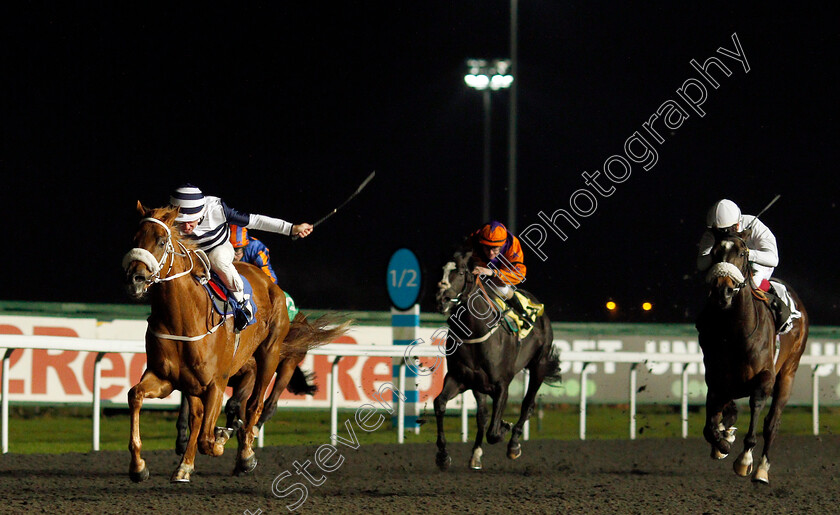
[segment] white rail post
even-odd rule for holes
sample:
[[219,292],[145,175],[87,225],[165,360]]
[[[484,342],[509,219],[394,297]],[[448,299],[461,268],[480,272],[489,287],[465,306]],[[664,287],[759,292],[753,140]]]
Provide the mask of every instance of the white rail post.
[[461,394],[461,436],[462,442],[468,442],[468,411],[466,402],[466,398],[467,390]]
[[100,451],[100,423],[101,401],[101,361],[106,352],[98,352],[94,361],[93,376],[93,391],[92,414],[93,423],[92,434],[92,447],[93,451]]
[[333,446],[337,445],[338,419],[337,408],[337,403],[338,393],[337,386],[338,364],[342,356],[336,356],[336,357],[331,368],[330,389],[330,399],[331,439],[331,443]]
[[[525,369],[523,371],[523,383],[525,395],[527,395],[528,390],[530,383],[530,374],[529,370]],[[530,420],[526,420],[523,426],[523,440],[528,442],[530,435]],[[534,400],[535,404],[534,409],[536,406],[536,396]]]
[[406,400],[405,392],[406,374],[406,365],[404,359],[400,361],[399,370],[399,391],[403,394],[398,396],[398,411],[397,440],[400,445],[404,442],[405,422]]
[[630,383],[629,387],[630,391],[630,409],[629,432],[629,436],[632,441],[636,438],[636,407],[637,373],[637,363],[632,363],[630,369]]
[[681,377],[682,381],[681,398],[681,407],[682,429],[682,438],[685,439],[688,435],[688,370],[689,364],[684,362]]
[[588,372],[588,367],[591,363],[586,362],[582,365],[580,384],[580,422],[579,435],[581,440],[586,440],[586,422],[587,400],[586,384]]
[[264,444],[264,438],[265,424],[262,424],[264,425],[260,427],[257,440],[258,444],[258,448],[263,448]]
[[8,426],[9,422],[9,378],[10,358],[14,349],[6,349],[3,359],[2,366],[2,409],[2,436],[2,453],[8,453],[8,434],[9,430]]
[[815,436],[819,435],[819,378],[817,371],[819,365],[812,366],[812,417],[813,433]]

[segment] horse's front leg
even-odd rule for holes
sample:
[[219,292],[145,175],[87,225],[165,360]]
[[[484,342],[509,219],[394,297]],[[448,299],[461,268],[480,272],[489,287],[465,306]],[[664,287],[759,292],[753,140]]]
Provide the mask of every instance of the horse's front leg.
[[486,431],[488,422],[486,400],[487,396],[475,390],[472,390],[477,404],[476,416],[477,426],[477,431],[472,456],[470,462],[470,468],[474,470],[482,470],[482,465],[481,458],[483,454],[482,445],[484,437],[484,432]]
[[444,384],[440,394],[434,399],[434,409],[436,418],[437,430],[437,445],[438,451],[436,455],[436,464],[440,470],[447,470],[451,462],[451,459],[446,450],[446,441],[444,431],[444,417],[447,403],[456,395],[464,391],[464,386],[448,372],[444,380]]
[[131,460],[129,474],[132,481],[140,482],[149,478],[149,472],[144,461],[140,455],[142,446],[139,423],[140,412],[144,399],[148,397],[155,398],[165,397],[172,392],[173,386],[169,381],[163,380],[147,369],[144,373],[139,383],[130,389],[128,393],[128,402],[130,410],[130,431],[129,450],[131,454]]
[[222,402],[226,381],[212,381],[206,388],[201,398],[204,409],[197,446],[200,453],[212,456],[222,456],[224,449],[224,441],[219,445],[216,439],[217,429],[215,425],[222,410]]
[[510,424],[502,420],[508,397],[508,384],[501,384],[496,386],[493,398],[493,409],[491,421],[487,433],[487,442],[492,445],[497,443],[503,439],[504,435],[510,428]]
[[178,467],[170,477],[170,481],[174,483],[188,483],[194,470],[195,457],[196,455],[198,438],[204,413],[203,403],[199,397],[190,395],[183,394],[183,398],[188,410],[187,421],[189,424],[189,437],[185,445],[181,461]]
[[732,401],[729,399],[723,399],[710,388],[707,393],[706,404],[706,421],[703,432],[704,437],[712,446],[711,458],[716,459],[723,459],[727,457],[730,451],[731,444],[734,439],[734,435],[729,435],[723,423],[724,418],[723,409]]
[[753,463],[752,450],[756,446],[757,442],[756,428],[759,417],[772,390],[773,376],[772,371],[764,370],[753,379],[755,387],[750,397],[750,419],[748,431],[744,438],[744,449],[738,457],[733,465],[734,470],[737,475],[744,477],[749,475],[753,470]]
[[769,450],[772,445],[779,430],[781,415],[782,411],[786,405],[792,392],[794,377],[798,363],[791,366],[787,362],[777,376],[772,400],[769,412],[764,421],[763,435],[764,439],[764,444],[760,461],[756,469],[753,481],[769,484],[769,470],[770,466],[769,455]]

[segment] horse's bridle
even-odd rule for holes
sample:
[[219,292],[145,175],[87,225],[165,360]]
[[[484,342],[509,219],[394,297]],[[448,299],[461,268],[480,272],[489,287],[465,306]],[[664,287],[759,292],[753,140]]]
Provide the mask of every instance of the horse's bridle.
[[[145,222],[153,222],[163,227],[166,232],[167,240],[163,254],[159,261],[149,250],[142,248],[135,248],[131,250],[124,256],[122,264],[124,270],[128,269],[129,264],[134,261],[139,261],[143,263],[151,270],[152,274],[146,281],[146,288],[154,284],[172,280],[190,274],[194,268],[193,253],[203,262],[209,280],[209,261],[203,251],[199,250],[190,251],[179,241],[177,242],[183,253],[176,252],[172,239],[172,234],[169,226],[160,220],[152,217],[147,217],[140,220],[141,225]],[[174,265],[176,256],[181,257],[190,257],[190,269],[169,276]],[[163,278],[160,274],[168,260],[169,265]]]
[[[450,309],[458,305],[463,302],[462,295],[466,292],[470,291],[474,279],[465,266],[463,271],[460,271],[458,265],[453,262],[447,262],[443,268],[443,277],[439,284],[444,288],[440,293],[450,292],[454,295],[446,301]],[[449,280],[449,273],[455,270],[464,275],[464,285],[458,293],[451,290],[452,286]]]
[[[732,263],[727,261],[723,261],[716,263],[710,268],[706,278],[707,283],[711,284],[714,277],[728,277],[736,281],[733,291],[733,295],[737,295],[741,289],[748,287],[747,283],[752,281],[753,272],[748,259],[749,248],[744,240],[738,236],[734,235],[730,237],[736,239],[742,243],[747,250],[747,256],[744,260],[744,264],[741,270]],[[757,299],[762,300],[767,300],[763,295],[763,291],[756,292],[756,288],[749,287],[750,294]],[[748,336],[751,336],[755,333],[759,326],[758,319],[758,308],[753,300],[753,308],[756,314],[756,324]]]

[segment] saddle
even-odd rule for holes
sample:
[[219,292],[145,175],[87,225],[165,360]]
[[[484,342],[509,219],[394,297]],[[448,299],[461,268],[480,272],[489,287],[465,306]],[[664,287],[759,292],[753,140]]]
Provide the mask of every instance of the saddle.
[[[212,271],[210,280],[203,284],[205,290],[208,294],[215,311],[220,315],[224,317],[229,316],[235,316],[237,312],[241,310],[239,303],[233,298],[229,291],[216,273]],[[252,286],[246,278],[242,277],[244,288],[244,295],[245,301],[250,309],[253,316],[247,325],[250,326],[256,321],[257,306],[251,299],[253,291]],[[287,304],[290,299],[287,295]]]
[[502,321],[504,321],[506,327],[511,333],[516,334],[520,340],[526,338],[530,333],[534,326],[534,321],[544,313],[544,304],[534,303],[524,295],[517,291],[514,291],[514,295],[516,295],[522,306],[528,314],[529,323],[525,324],[520,315],[513,310],[502,298],[494,295],[493,300],[503,315]]

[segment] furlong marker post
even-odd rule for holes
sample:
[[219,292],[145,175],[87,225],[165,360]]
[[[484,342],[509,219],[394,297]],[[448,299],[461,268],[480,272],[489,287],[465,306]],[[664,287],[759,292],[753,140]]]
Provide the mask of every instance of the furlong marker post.
[[[391,316],[393,345],[398,346],[410,345],[417,339],[420,316],[420,308],[418,304],[414,304],[409,310],[400,310],[391,306]],[[404,371],[406,384],[403,393],[406,397],[404,422],[406,430],[412,428],[416,434],[420,434],[420,426],[417,422],[419,414],[419,391],[417,390],[416,371],[413,367],[401,367]],[[394,383],[399,385],[400,366],[405,358],[393,358],[393,375]],[[399,416],[393,419],[393,427],[397,427]],[[395,393],[393,401],[397,401]]]

